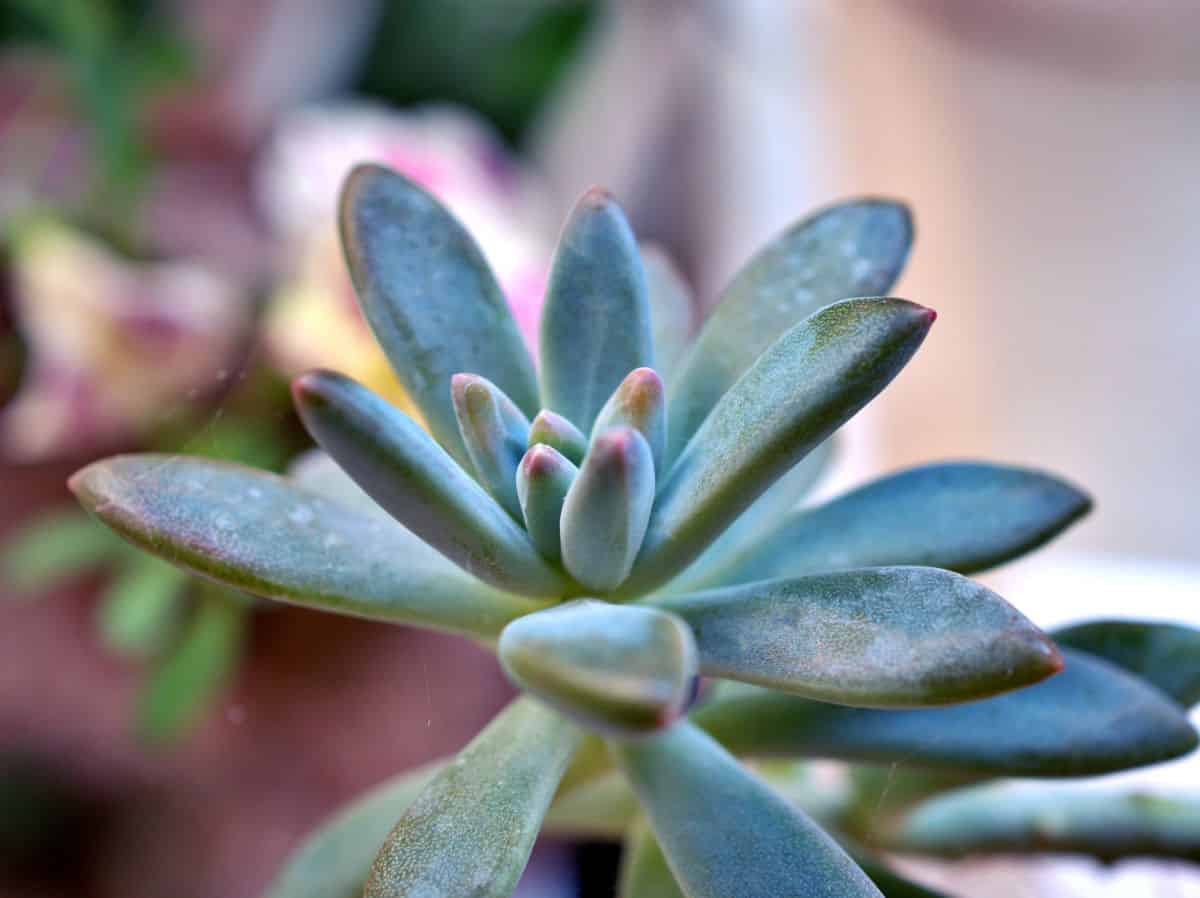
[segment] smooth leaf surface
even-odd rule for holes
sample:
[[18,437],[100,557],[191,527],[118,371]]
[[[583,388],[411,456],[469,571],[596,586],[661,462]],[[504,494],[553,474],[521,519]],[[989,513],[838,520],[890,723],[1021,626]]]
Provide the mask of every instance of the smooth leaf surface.
[[480,898],[509,898],[525,866],[543,817],[581,734],[570,722],[530,698],[519,698],[498,715],[412,802],[386,839],[369,875],[363,898],[394,898],[398,896],[459,895]]
[[570,420],[585,433],[589,432],[600,408],[629,372],[636,368],[653,365],[653,346],[647,283],[637,244],[621,209],[607,192],[593,188],[579,200],[564,226],[551,271],[542,313],[540,339],[542,403]]
[[528,448],[541,444],[552,447],[577,466],[581,462],[588,447],[588,437],[564,417],[548,410],[542,410],[533,420],[528,437]]
[[667,429],[667,410],[665,404],[665,388],[657,372],[649,368],[637,368],[628,374],[602,408],[597,416],[592,432],[592,439],[611,428],[627,426],[640,432],[650,446],[656,473],[663,473],[663,456],[666,447]]
[[742,684],[724,684],[719,696],[692,713],[692,718],[735,754],[754,756],[809,756],[887,763],[899,760],[914,766],[1013,776],[1083,776],[1111,772],[1166,760],[1189,752],[1196,744],[1196,734],[1181,710],[1154,688],[1107,662],[1067,649],[1064,671],[1036,685],[987,699],[948,707],[907,710],[865,709],[826,704]]
[[899,299],[850,300],[823,309],[778,339],[717,404],[661,482],[645,541],[624,595],[635,595],[661,585],[688,565],[763,492],[882,390],[915,353],[936,316],[930,309]]
[[691,340],[696,312],[691,290],[666,253],[657,246],[643,246],[641,252],[647,283],[656,370],[669,382]]
[[567,583],[537,552],[523,528],[415,422],[365,387],[340,374],[318,371],[301,376],[293,385],[294,400],[306,427],[316,440],[375,501],[423,541],[473,575],[501,589],[539,597],[557,597],[566,593]]
[[624,843],[618,880],[618,898],[686,898],[676,882],[660,846],[647,825],[641,820],[629,830]]
[[674,876],[688,898],[879,898],[879,891],[836,843],[805,815],[750,772],[709,737],[689,723],[682,722],[660,734],[644,739],[610,745],[617,761],[633,785]]
[[542,604],[494,589],[469,576],[394,521],[305,490],[280,477],[238,465],[199,458],[148,454],[113,457],[86,467],[71,479],[72,489],[86,508],[130,541],[178,565],[247,592],[295,603],[350,614],[494,638],[509,620],[539,608]]
[[571,485],[563,505],[560,528],[563,563],[572,576],[589,589],[604,594],[618,587],[628,576],[644,537],[654,501],[655,475],[651,449],[639,432],[628,426],[607,431],[595,438],[578,475]]
[[690,630],[677,616],[650,608],[617,605],[584,600],[525,616],[507,626],[499,639],[498,654],[512,682],[592,727],[624,734],[637,734],[667,726],[685,711],[694,691],[697,674],[696,648]]
[[1200,702],[1200,629],[1158,622],[1123,620],[1100,620],[1053,630],[1052,637],[1061,644],[1105,659],[1153,684],[1185,708],[1190,708]]
[[340,208],[341,239],[347,262],[363,312],[404,387],[440,443],[463,464],[467,462],[451,400],[450,381],[455,372],[469,372],[485,377],[510,396],[527,415],[534,415],[539,408],[536,374],[505,298],[480,249],[458,221],[430,194],[402,175],[378,165],[362,165],[353,170],[343,186]]
[[152,555],[140,553],[138,557],[130,559],[109,583],[100,598],[97,617],[98,628],[105,647],[125,658],[145,660],[161,650],[171,634],[189,577],[187,572]]
[[516,487],[519,505],[529,537],[542,556],[557,563],[561,558],[560,522],[564,503],[571,486],[578,474],[578,469],[558,451],[546,444],[536,444],[526,452],[517,470]]
[[516,405],[493,384],[484,378],[469,374],[455,374],[451,384],[452,396],[462,438],[478,480],[501,506],[516,520],[521,520],[522,515],[515,484],[517,467],[525,451],[530,425],[529,421]]
[[868,707],[913,707],[944,704],[980,698],[1035,683],[1062,669],[1061,657],[1047,637],[999,595],[959,575],[936,568],[892,567],[862,569],[767,581],[654,600],[655,606],[678,614],[694,631],[703,674],[750,682],[828,702]]
[[409,806],[448,763],[441,759],[406,772],[377,786],[321,824],[291,854],[266,891],[264,898],[359,898],[372,864],[389,832]]
[[1031,469],[970,462],[925,465],[888,475],[818,507],[797,511],[768,537],[746,549],[709,577],[710,581],[726,583],[856,567],[901,564],[927,565],[967,573],[983,570],[1023,554],[1048,541],[1087,512],[1092,504],[1088,496],[1059,478]]
[[908,210],[901,204],[879,199],[860,199],[834,205],[796,223],[754,256],[736,275],[682,361],[670,393],[672,421],[670,459],[677,456],[719,400],[780,335],[827,304],[852,297],[879,296],[888,292],[902,269],[912,241],[912,222]]
[[950,857],[991,853],[1081,853],[1108,861],[1138,855],[1200,860],[1200,794],[1193,789],[1165,794],[1094,787],[1085,790],[1071,785],[1038,785],[1003,783],[977,786],[939,796],[915,808],[887,842],[893,849]]

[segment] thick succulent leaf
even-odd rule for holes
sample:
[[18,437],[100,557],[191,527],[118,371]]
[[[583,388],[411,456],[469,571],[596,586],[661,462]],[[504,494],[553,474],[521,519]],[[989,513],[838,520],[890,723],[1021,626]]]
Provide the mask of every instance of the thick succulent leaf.
[[1107,662],[1067,649],[1063,672],[1031,687],[978,701],[946,707],[909,710],[861,709],[823,703],[747,685],[728,683],[716,699],[696,709],[691,718],[736,754],[755,756],[806,756],[880,762],[902,761],[915,766],[1014,776],[1084,776],[1121,770],[1178,757],[1194,748],[1198,739],[1182,710],[1154,688]]
[[696,310],[690,289],[666,253],[656,246],[643,246],[641,251],[647,282],[656,368],[668,382],[691,341]]
[[624,594],[634,595],[662,584],[688,565],[763,492],[882,390],[915,353],[936,316],[930,309],[899,299],[850,300],[826,308],[795,327],[772,345],[718,403],[661,482],[645,542]]
[[927,465],[886,476],[818,507],[797,511],[765,539],[747,548],[710,575],[710,582],[728,583],[836,569],[897,564],[929,565],[967,573],[983,570],[1020,555],[1048,541],[1088,511],[1091,504],[1088,496],[1064,481],[1040,471],[981,463],[962,462]]
[[996,593],[959,575],[936,568],[890,567],[862,569],[767,581],[654,600],[654,605],[680,615],[694,630],[703,674],[750,682],[828,702],[867,707],[911,707],[939,705],[980,698],[1035,683],[1060,670],[1063,663],[1052,641]]
[[379,785],[320,825],[291,854],[266,891],[264,898],[359,898],[372,864],[389,832],[414,800],[448,763],[442,759],[410,770]]
[[581,733],[569,721],[530,698],[519,698],[505,709],[413,800],[387,838],[369,874],[363,898],[395,898],[399,896],[468,895],[480,898],[509,898],[527,862],[544,815]]
[[479,248],[462,226],[435,198],[407,178],[379,165],[360,165],[348,176],[341,195],[340,228],[345,256],[364,314],[404,387],[439,442],[462,463],[467,463],[449,391],[452,374],[467,371],[490,379],[529,416],[538,410],[536,374],[504,295]]
[[491,382],[472,374],[456,374],[452,379],[451,390],[462,439],[479,481],[508,513],[519,521],[522,517],[515,481],[517,467],[526,449],[530,423],[520,409]]
[[611,746],[614,756],[633,785],[675,878],[688,898],[844,898],[880,895],[867,877],[825,832],[739,763],[707,735],[685,721],[657,735]]
[[546,444],[536,444],[526,452],[518,468],[516,478],[516,491],[521,512],[530,539],[543,557],[556,562],[561,559],[560,520],[567,493],[578,474],[578,469],[558,451]]
[[660,846],[645,821],[639,821],[630,829],[624,842],[619,877],[618,898],[686,898],[676,882]]
[[912,238],[912,220],[905,206],[884,200],[865,199],[842,203],[823,210],[795,224],[760,251],[736,275],[680,365],[670,393],[672,420],[669,458],[677,456],[718,401],[780,335],[827,304],[852,297],[879,296],[888,292],[905,263]]
[[649,608],[616,605],[585,600],[522,617],[505,628],[499,640],[498,654],[512,682],[594,728],[631,736],[667,726],[684,712],[695,690],[697,671],[696,647],[689,627],[675,615]]
[[638,431],[627,426],[607,431],[594,439],[578,476],[571,485],[564,502],[560,525],[563,562],[572,576],[589,589],[605,593],[617,588],[628,576],[644,537],[654,501],[655,473],[650,447]]
[[126,658],[145,660],[157,654],[165,645],[172,632],[189,576],[187,572],[152,555],[140,553],[128,561],[107,586],[100,598],[97,617],[98,627],[102,640],[108,649]]
[[174,563],[238,589],[298,604],[361,616],[494,638],[509,620],[544,606],[536,602],[502,592],[471,578],[394,521],[305,490],[280,477],[229,463],[189,457],[146,454],[114,457],[86,467],[72,478],[71,487],[86,508],[132,542]]
[[540,557],[523,528],[414,421],[365,387],[334,372],[317,371],[301,376],[293,385],[296,405],[309,432],[321,445],[375,501],[429,545],[468,572],[501,589],[539,597],[562,596],[566,589],[566,580]]
[[628,426],[638,431],[646,440],[651,449],[656,473],[663,473],[663,456],[666,447],[667,427],[667,415],[664,386],[659,374],[651,368],[637,368],[628,374],[602,408],[597,416],[592,432],[593,439],[600,434],[615,427]]
[[528,448],[541,444],[554,448],[575,465],[580,464],[588,447],[588,437],[563,416],[549,410],[543,410],[533,419],[528,437]]
[[1067,785],[1038,785],[1002,783],[976,786],[939,796],[915,808],[888,840],[888,846],[900,850],[951,857],[983,853],[1082,853],[1109,861],[1135,855],[1165,856],[1200,861],[1200,793],[1193,791],[1169,795],[1091,787],[1085,790]]
[[826,471],[834,454],[836,436],[820,444],[774,483],[729,525],[698,559],[669,584],[667,591],[674,593],[693,591],[734,581],[723,579],[720,573],[732,559],[768,538],[790,512],[794,511]]
[[290,481],[305,490],[315,493],[362,512],[373,515],[390,522],[394,522],[393,518],[384,510],[326,453],[317,447],[298,455],[287,468],[286,475]]
[[230,680],[240,656],[248,627],[249,610],[245,602],[209,584],[201,593],[179,640],[147,682],[139,698],[136,712],[138,732],[149,742],[166,742],[178,737],[199,720],[205,710]]
[[566,222],[554,260],[541,319],[540,348],[543,404],[568,418],[585,433],[590,431],[597,413],[627,374],[635,368],[653,365],[652,335],[647,283],[636,241],[621,209],[607,192],[593,188],[580,199]]
[[1053,638],[1060,644],[1101,657],[1152,683],[1186,709],[1200,702],[1200,629],[1158,622],[1122,620],[1101,620],[1071,626],[1052,631]]

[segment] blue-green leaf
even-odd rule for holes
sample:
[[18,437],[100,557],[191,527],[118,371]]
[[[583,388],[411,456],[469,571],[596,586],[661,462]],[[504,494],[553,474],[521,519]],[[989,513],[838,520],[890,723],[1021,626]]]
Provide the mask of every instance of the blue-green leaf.
[[1084,776],[1123,770],[1176,757],[1194,749],[1198,739],[1182,710],[1153,687],[1100,659],[1067,649],[1063,672],[1031,687],[978,701],[946,707],[909,710],[876,710],[826,704],[742,684],[724,684],[719,697],[694,711],[692,718],[736,754],[756,756],[807,756],[881,762],[903,761],[914,766],[1013,776]]
[[644,821],[638,821],[628,831],[623,848],[619,875],[618,898],[686,898],[676,882],[658,842]]
[[675,615],[645,607],[623,606],[594,601],[580,601],[522,617],[505,628],[498,643],[498,654],[512,682],[591,727],[627,735],[642,733],[667,726],[685,711],[696,688],[697,670],[696,647],[689,627]]
[[659,734],[643,739],[610,745],[615,758],[631,781],[675,878],[688,898],[877,898],[881,894],[842,849],[806,816],[751,773],[709,737],[689,723],[682,722]]
[[1200,701],[1200,629],[1158,622],[1125,620],[1098,620],[1054,630],[1051,635],[1060,644],[1101,657],[1153,684],[1185,708],[1190,708]]
[[550,410],[543,410],[533,419],[528,437],[528,445],[531,449],[534,445],[543,444],[555,449],[575,465],[581,463],[588,446],[588,439],[586,435],[565,418]]
[[600,434],[593,442],[578,476],[571,485],[564,503],[561,520],[562,557],[567,570],[584,586],[602,593],[615,589],[628,575],[643,539],[654,499],[655,475],[650,447],[638,431],[623,426]]
[[505,298],[480,249],[458,221],[430,194],[402,175],[378,165],[360,165],[348,177],[342,189],[340,212],[341,237],[346,259],[364,314],[402,383],[438,441],[463,464],[467,462],[451,400],[450,381],[453,374],[466,371],[489,378],[529,416],[538,410],[536,375]]
[[544,405],[565,416],[586,433],[590,431],[597,413],[627,374],[635,368],[653,365],[652,335],[646,280],[637,244],[621,209],[607,192],[593,188],[580,199],[566,222],[554,260],[542,314],[540,344],[542,393]]
[[508,513],[519,521],[522,517],[515,479],[518,464],[525,452],[530,423],[520,409],[490,381],[472,374],[457,374],[452,377],[451,390],[462,439],[479,481]]
[[635,595],[661,585],[688,565],[763,492],[882,390],[915,353],[936,316],[930,309],[899,299],[860,299],[829,306],[793,328],[772,345],[718,403],[661,482],[641,555],[622,594]]
[[581,733],[564,718],[530,698],[520,698],[498,715],[410,804],[389,835],[371,869],[363,898],[395,898],[399,896],[473,896],[477,898],[509,898],[525,866],[543,817]]
[[970,854],[1050,852],[1087,854],[1108,861],[1136,855],[1171,857],[1200,861],[1200,794],[1194,790],[1166,794],[1090,786],[1086,790],[1072,784],[1001,784],[978,785],[936,797],[915,808],[887,840],[888,846],[899,850],[954,857]]
[[666,253],[656,246],[642,246],[641,251],[647,282],[656,371],[657,369],[669,383],[691,340],[696,312],[691,290]]
[[267,889],[264,898],[359,898],[373,862],[389,832],[412,802],[448,763],[442,759],[405,772],[377,786],[321,824],[290,855]]
[[789,228],[756,255],[736,275],[673,376],[669,402],[672,418],[669,458],[676,458],[718,401],[779,336],[825,305],[851,297],[878,296],[888,293],[905,262],[912,239],[912,220],[906,207],[886,200],[864,199],[842,203],[820,211]]
[[967,462],[926,465],[886,476],[818,507],[797,511],[764,540],[747,548],[708,576],[711,583],[728,583],[836,569],[897,564],[928,565],[968,573],[985,569],[1029,551],[1052,538],[1089,510],[1091,500],[1075,487],[1051,475],[1031,469]]
[[597,416],[592,433],[593,439],[598,435],[615,427],[626,426],[634,428],[644,437],[651,450],[656,473],[663,473],[663,454],[665,450],[667,431],[667,413],[663,383],[657,372],[649,368],[637,368],[628,374],[602,408]]
[[518,500],[529,537],[543,557],[556,562],[561,559],[560,521],[566,496],[578,473],[578,469],[558,451],[546,444],[536,444],[526,452],[518,468],[516,482]]
[[302,376],[292,385],[296,403],[307,429],[321,445],[375,501],[420,538],[468,572],[501,589],[541,597],[565,595],[566,581],[540,557],[526,533],[428,434],[402,412],[355,381],[335,373],[317,371]]
[[188,457],[147,454],[114,457],[86,467],[72,478],[70,485],[84,506],[128,540],[176,564],[246,592],[339,612],[490,637],[496,636],[507,622],[544,605],[494,589],[473,579],[389,518],[303,489],[280,477],[229,463]]
[[871,568],[767,581],[654,600],[655,606],[679,614],[694,630],[704,675],[747,681],[823,701],[866,707],[910,707],[946,704],[983,697],[1038,682],[1061,669],[1062,660],[1051,641],[999,595],[959,575],[933,567]]

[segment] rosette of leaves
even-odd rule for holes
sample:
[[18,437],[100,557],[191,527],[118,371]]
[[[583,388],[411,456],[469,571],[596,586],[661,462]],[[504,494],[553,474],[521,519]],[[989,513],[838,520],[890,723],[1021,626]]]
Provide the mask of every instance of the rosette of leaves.
[[[789,229],[745,265],[690,345],[689,296],[660,255],[642,254],[617,204],[602,191],[588,191],[567,220],[550,277],[536,370],[476,243],[431,195],[386,168],[362,166],[345,183],[341,213],[343,245],[362,308],[422,419],[419,423],[343,375],[314,371],[293,385],[300,416],[324,451],[285,479],[238,466],[183,457],[121,456],[86,467],[71,482],[83,504],[125,537],[181,566],[249,592],[334,611],[457,632],[495,648],[510,679],[524,692],[457,756],[386,784],[319,830],[293,857],[270,891],[277,898],[311,895],[508,896],[543,825],[558,832],[628,832],[625,896],[869,896],[910,887],[856,847],[844,848],[813,820],[824,813],[791,767],[743,764],[740,758],[904,759],[937,768],[997,775],[1083,775],[1150,763],[1191,750],[1196,737],[1181,710],[1143,679],[1083,654],[1066,653],[998,595],[964,577],[1040,545],[1085,512],[1089,499],[1067,483],[1036,470],[971,463],[933,465],[892,475],[820,506],[796,506],[823,463],[830,434],[880,392],[913,355],[935,319],[933,311],[886,294],[908,254],[912,222],[902,206],[870,198],[829,207]],[[692,708],[701,675],[719,682]]]

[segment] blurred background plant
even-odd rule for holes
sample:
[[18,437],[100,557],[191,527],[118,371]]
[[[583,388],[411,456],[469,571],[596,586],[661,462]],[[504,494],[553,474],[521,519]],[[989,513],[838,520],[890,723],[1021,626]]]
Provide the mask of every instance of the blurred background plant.
[[[757,0],[5,0],[0,10],[0,534],[4,542],[0,641],[0,778],[0,795],[40,796],[59,812],[57,869],[88,895],[254,895],[290,847],[326,812],[400,767],[456,749],[505,699],[501,678],[485,657],[442,637],[374,633],[291,609],[260,614],[248,598],[182,578],[108,538],[71,509],[64,476],[88,459],[122,449],[186,450],[280,470],[306,445],[283,386],[298,369],[327,363],[406,403],[353,308],[329,221],[340,172],[366,157],[394,165],[438,192],[482,240],[522,324],[534,321],[557,222],[583,186],[603,182],[621,197],[640,236],[666,245],[701,297],[713,298],[741,259],[802,211],[849,192],[905,197],[919,212],[919,249],[902,291],[942,310],[942,339],[913,366],[907,380],[853,425],[819,497],[881,471],[935,456],[985,455],[1066,470],[1098,496],[1099,512],[1037,562],[1012,566],[988,581],[1046,627],[1097,614],[1192,621],[1199,573],[1191,451],[1200,433],[1192,395],[1200,324],[1189,298],[1200,264],[1189,243],[1200,184],[1191,171],[1200,142],[1198,10],[1187,2],[946,4],[929,0],[787,3]],[[185,890],[169,871],[196,844],[205,860]],[[1037,870],[1041,888],[1063,895],[1085,874]],[[1154,789],[1195,781],[1195,765],[1158,772]],[[372,682],[359,704],[327,683]],[[376,703],[405,709],[383,726]],[[1088,871],[1090,895],[1108,874]],[[455,679],[436,674],[453,654]]]

